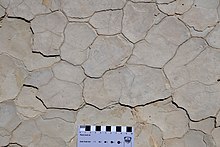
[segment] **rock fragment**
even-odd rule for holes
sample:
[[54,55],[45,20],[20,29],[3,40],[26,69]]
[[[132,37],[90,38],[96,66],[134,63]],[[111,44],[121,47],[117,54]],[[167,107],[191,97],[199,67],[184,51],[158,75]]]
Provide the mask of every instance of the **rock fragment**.
[[62,61],[58,63],[53,65],[53,72],[55,77],[61,80],[67,81],[79,84],[83,82],[82,81],[86,78],[85,77],[83,70],[80,66],[74,66],[66,62]]
[[[119,102],[123,104],[128,105],[133,107],[139,105],[143,105],[150,102],[169,97],[171,95],[169,87],[167,81],[163,75],[161,70],[147,67],[143,66],[127,65],[126,66],[118,69],[107,72],[102,78],[98,79],[94,79],[86,78],[85,83],[84,94],[86,102],[95,105],[100,108],[103,108],[111,104]],[[141,87],[145,87],[144,89]]]
[[122,10],[116,10],[114,11],[110,10],[108,11],[98,12],[93,15],[89,21],[91,25],[95,27],[99,35],[100,34],[109,35],[113,35],[121,32],[121,26],[123,14]]
[[79,0],[81,1],[75,0],[63,0],[61,3],[61,7],[64,12],[66,13],[69,18],[85,18],[91,16],[94,12],[104,10],[117,9],[121,9],[124,5],[126,2],[126,0]]
[[48,14],[36,16],[31,22],[31,26],[34,33],[33,38],[33,51],[40,52],[45,55],[59,55],[60,53],[60,48],[64,39],[64,34],[63,34],[65,26],[66,26],[67,22],[67,20],[64,14],[58,11]]
[[[198,80],[203,82],[204,80],[203,76],[204,77],[210,77],[208,78],[204,78],[207,80],[205,81],[211,80],[212,75],[208,76],[213,72],[201,72],[204,70],[206,71],[206,67],[210,67],[209,71],[213,70],[214,71],[213,67],[214,61],[208,60],[208,57],[211,52],[212,55],[212,50],[211,50],[207,52],[203,55],[203,53],[207,47],[208,46],[205,41],[205,40],[198,38],[193,38],[191,39],[190,39],[179,47],[176,54],[171,61],[166,64],[164,68],[164,70],[167,76],[170,81],[171,85],[173,88],[177,88],[191,81],[195,81]],[[199,55],[201,55],[202,53],[202,59],[200,56],[200,60],[202,60],[198,63],[197,59]],[[205,65],[203,67],[203,64],[209,64],[209,66]],[[214,80],[214,76],[213,78],[212,82]],[[206,61],[207,59],[207,63],[205,63]],[[197,63],[193,62],[197,61]]]
[[159,11],[156,6],[156,4],[150,3],[136,3],[128,2],[125,7],[124,10],[123,25],[122,29],[122,33],[130,40],[134,43],[144,38],[146,35],[149,29],[154,25],[156,20],[159,16],[159,19],[161,14]]
[[199,130],[207,134],[211,134],[211,133],[215,126],[215,119],[213,118],[207,118],[207,119],[197,122],[191,122],[191,120],[189,124],[191,129]]
[[218,0],[214,0],[210,2],[209,0],[195,0],[193,5],[191,9],[179,17],[182,20],[187,24],[192,27],[193,27],[197,30],[202,31],[206,29],[208,27],[213,26],[217,23],[218,19],[218,15],[217,8],[219,4],[219,2]]
[[208,147],[215,146],[215,144],[210,145],[208,142],[213,142],[213,139],[212,138],[208,138],[205,134],[199,131],[191,130],[189,131],[185,134],[183,138],[179,139],[175,138],[176,139],[170,139],[166,140],[163,142],[163,146],[161,147],[177,147],[175,146],[182,147],[196,147],[194,146],[203,147]]
[[181,21],[180,21],[174,17],[167,17],[160,23],[152,28],[151,29],[148,33],[145,39],[146,40],[141,41],[136,44],[132,55],[128,62],[128,63],[137,64],[143,64],[154,67],[163,67],[165,64],[167,62],[173,57],[179,45],[181,44],[185,41],[190,37],[190,34],[188,30]]
[[214,140],[216,144],[216,147],[220,146],[220,142],[219,138],[220,134],[220,127],[217,128],[216,128],[212,131],[212,135]]
[[21,61],[17,60],[12,57],[5,54],[0,54],[0,93],[0,102],[2,102],[6,100],[13,99],[17,96],[23,85],[24,81],[28,74],[24,66]]
[[220,24],[218,23],[212,31],[208,34],[207,38],[206,38],[210,46],[214,47],[215,48],[219,48],[220,50],[220,41],[219,43],[220,37]]
[[74,83],[58,80],[55,78],[53,78],[49,83],[40,87],[39,88],[39,92],[38,90],[37,97],[38,97],[42,100],[47,107],[58,108],[77,109],[81,106],[83,102],[82,95],[82,87],[79,85]]
[[89,47],[93,42],[97,36],[95,32],[92,28],[92,27],[85,23],[69,23],[66,28],[65,31],[65,39],[63,44],[61,48],[61,58],[75,65],[80,65],[86,61],[88,57]]
[[154,104],[143,106],[145,107],[138,107],[136,108],[137,114],[140,120],[138,121],[145,121],[148,123],[153,124],[160,128],[163,133],[163,138],[166,139],[177,137],[182,137],[188,130],[188,124],[189,120],[186,114],[183,110],[177,108],[172,104],[171,104],[169,99],[162,102],[152,103]]
[[220,100],[219,97],[220,92],[219,91],[220,85],[218,84],[210,85],[206,85],[199,82],[191,82],[175,90],[173,98],[174,102],[179,106],[187,110],[188,113],[191,119],[194,120],[198,121],[199,120],[204,119],[210,116],[216,116],[218,111],[219,111]]
[[11,137],[11,135],[14,130],[21,122],[21,121],[17,114],[15,105],[13,101],[6,101],[2,103],[0,103],[0,145],[3,146],[8,145]]
[[154,125],[150,124],[136,124],[135,127],[135,147],[140,147],[147,146],[158,147],[162,145],[162,140],[163,142],[162,137],[162,133],[160,129]]
[[88,76],[93,77],[101,77],[107,70],[114,69],[123,65],[124,65],[127,60],[130,56],[132,52],[133,44],[132,44],[128,41],[121,35],[116,35],[118,36],[99,36],[91,46],[90,48],[91,48],[88,59],[82,65],[85,70],[85,72]]
[[28,119],[36,117],[40,115],[41,114],[46,111],[46,109],[43,105],[41,101],[36,98],[37,90],[37,89],[29,87],[23,87],[18,96],[16,97],[15,102],[18,113],[22,115],[19,117],[27,117],[23,119]]
[[158,4],[158,8],[165,13],[169,15],[180,14],[178,15],[183,14],[189,10],[191,9],[189,8],[191,8],[193,4],[193,0],[175,0],[177,1],[173,1],[167,4],[168,3],[163,3],[159,4],[161,3]]

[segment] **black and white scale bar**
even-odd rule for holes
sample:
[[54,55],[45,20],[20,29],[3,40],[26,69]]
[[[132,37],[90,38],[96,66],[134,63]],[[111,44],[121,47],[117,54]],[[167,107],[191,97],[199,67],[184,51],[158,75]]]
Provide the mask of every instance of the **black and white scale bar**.
[[93,131],[100,132],[133,132],[133,128],[130,126],[97,126],[85,125],[81,125],[79,131],[88,131],[95,132]]

